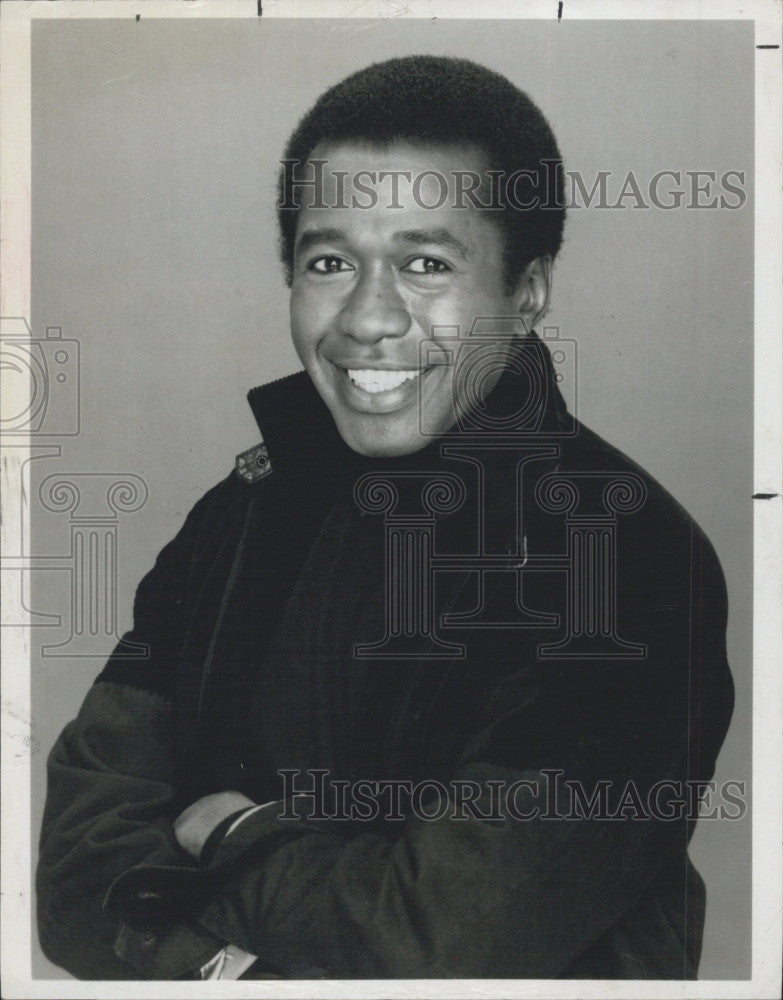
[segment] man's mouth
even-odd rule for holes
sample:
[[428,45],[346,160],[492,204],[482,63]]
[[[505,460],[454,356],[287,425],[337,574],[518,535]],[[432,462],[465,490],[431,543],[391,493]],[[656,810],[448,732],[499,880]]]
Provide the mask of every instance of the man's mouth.
[[361,389],[368,393],[375,394],[393,390],[405,383],[419,377],[422,373],[422,369],[402,370],[356,369],[347,369],[347,374],[350,380]]

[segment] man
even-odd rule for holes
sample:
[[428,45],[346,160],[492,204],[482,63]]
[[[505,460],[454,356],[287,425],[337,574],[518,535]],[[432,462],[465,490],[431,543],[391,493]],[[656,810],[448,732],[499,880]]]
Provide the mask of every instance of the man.
[[306,371],[250,392],[264,443],[238,457],[236,469],[200,501],[138,589],[130,640],[149,646],[148,660],[125,660],[119,646],[52,752],[38,876],[40,937],[47,956],[82,978],[287,977],[695,978],[705,909],[703,883],[686,856],[701,783],[710,779],[730,719],[733,695],[725,651],[726,596],[716,554],[697,526],[649,475],[568,415],[557,381],[558,357],[532,331],[545,311],[565,217],[558,147],[540,111],[505,78],[464,60],[420,56],[387,61],[353,75],[323,95],[289,139],[280,182],[281,251],[291,290],[291,336]]

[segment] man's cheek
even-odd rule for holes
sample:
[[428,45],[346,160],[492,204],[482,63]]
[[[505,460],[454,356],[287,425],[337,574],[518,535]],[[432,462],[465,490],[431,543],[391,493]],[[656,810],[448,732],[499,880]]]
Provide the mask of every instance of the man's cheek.
[[291,310],[291,332],[293,345],[303,365],[306,361],[307,355],[312,352],[313,342],[313,337],[310,331],[310,323],[306,311],[300,307]]

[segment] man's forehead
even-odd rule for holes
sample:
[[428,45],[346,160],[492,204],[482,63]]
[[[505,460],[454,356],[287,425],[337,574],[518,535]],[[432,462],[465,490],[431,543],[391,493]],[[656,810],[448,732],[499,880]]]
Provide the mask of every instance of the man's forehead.
[[476,215],[470,192],[487,189],[488,158],[479,148],[458,144],[440,145],[399,140],[381,145],[364,142],[321,143],[297,172],[297,199],[300,209],[297,228],[297,247],[301,249],[303,236],[308,233],[305,242],[312,245],[319,230],[327,241],[336,242],[358,226],[384,231],[385,236],[400,242],[435,242],[463,253],[467,253],[465,234],[475,222],[466,216]]
[[429,165],[431,169],[470,170],[485,170],[488,166],[488,158],[485,152],[474,144],[457,142],[442,143],[417,139],[399,138],[380,142],[361,139],[354,140],[324,141],[318,144],[310,154],[309,159],[327,160],[327,168],[356,170],[365,169],[376,171],[391,170],[406,171],[421,170]]

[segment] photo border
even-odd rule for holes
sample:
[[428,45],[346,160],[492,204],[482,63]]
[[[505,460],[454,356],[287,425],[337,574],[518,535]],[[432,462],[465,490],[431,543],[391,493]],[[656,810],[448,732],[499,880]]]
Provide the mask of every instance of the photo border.
[[[341,1],[279,0],[263,3],[249,0],[100,0],[35,0],[29,3],[5,3],[0,11],[0,90],[4,108],[0,122],[1,316],[31,317],[31,153],[30,44],[33,19],[225,18],[412,18],[620,20],[753,20],[755,24],[755,177],[754,418],[753,779],[752,979],[745,981],[453,980],[274,981],[274,997],[529,997],[588,998],[631,994],[637,997],[772,998],[780,995],[783,865],[780,849],[783,811],[781,718],[783,701],[782,552],[783,413],[781,381],[783,362],[783,304],[781,300],[783,205],[780,170],[783,129],[783,96],[780,52],[783,5],[774,0],[739,3],[686,0],[620,4],[609,2],[528,2],[522,15],[501,0],[491,0],[478,7],[462,0],[380,0],[347,8]],[[29,603],[29,574],[24,574],[21,594],[3,593],[2,622],[2,896],[0,957],[5,997],[258,996],[265,992],[260,982],[115,982],[44,980],[31,978],[33,861],[29,826],[31,759],[36,727],[30,715],[30,628],[4,624],[23,620]],[[2,441],[2,551],[14,550],[15,532],[29,520],[28,437]],[[21,495],[11,487],[22,479]]]

